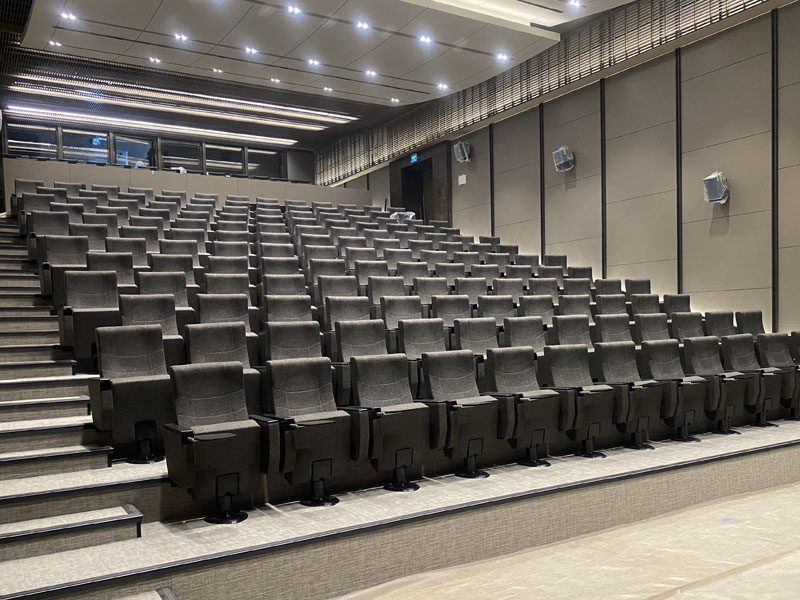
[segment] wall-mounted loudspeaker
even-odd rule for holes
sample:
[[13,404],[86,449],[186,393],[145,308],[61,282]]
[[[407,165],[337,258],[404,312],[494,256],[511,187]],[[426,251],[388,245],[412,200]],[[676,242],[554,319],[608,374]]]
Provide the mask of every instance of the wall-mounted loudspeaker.
[[566,172],[572,170],[575,165],[575,159],[574,155],[567,146],[562,146],[552,153],[555,170],[558,172]]
[[730,193],[727,179],[722,172],[717,171],[703,179],[704,194],[704,198],[706,202],[714,204],[724,204],[730,199]]
[[453,150],[456,161],[460,163],[465,163],[470,161],[471,148],[469,144],[460,140],[453,145]]

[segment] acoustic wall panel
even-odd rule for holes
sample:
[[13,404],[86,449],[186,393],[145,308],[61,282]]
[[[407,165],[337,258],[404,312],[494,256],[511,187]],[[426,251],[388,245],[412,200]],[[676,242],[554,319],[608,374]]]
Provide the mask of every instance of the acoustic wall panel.
[[460,140],[471,145],[471,161],[464,163],[452,162],[452,204],[453,226],[461,229],[462,234],[475,236],[491,234],[490,172],[489,129],[485,128]]

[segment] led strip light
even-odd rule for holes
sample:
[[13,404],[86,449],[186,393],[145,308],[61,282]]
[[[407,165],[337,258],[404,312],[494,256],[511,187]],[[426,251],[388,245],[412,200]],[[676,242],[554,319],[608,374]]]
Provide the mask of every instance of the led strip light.
[[245,142],[268,145],[293,146],[297,140],[224,131],[175,125],[165,125],[153,122],[114,118],[100,115],[41,109],[12,105],[8,105],[5,111],[9,117],[53,121],[70,124],[105,125],[113,129],[117,129],[150,132],[154,134],[165,134],[186,135],[209,139],[214,139],[240,143]]

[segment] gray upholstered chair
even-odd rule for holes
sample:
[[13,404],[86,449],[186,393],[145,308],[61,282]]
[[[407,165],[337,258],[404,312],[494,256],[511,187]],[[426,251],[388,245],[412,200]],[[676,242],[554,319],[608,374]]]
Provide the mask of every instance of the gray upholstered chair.
[[197,321],[197,315],[195,310],[190,304],[197,305],[197,296],[190,298],[186,283],[186,278],[184,272],[169,272],[157,273],[145,271],[140,271],[135,274],[136,281],[139,289],[139,293],[143,295],[152,294],[164,294],[171,295],[174,299],[178,330],[181,335],[186,325]]
[[504,318],[515,316],[516,312],[514,304],[514,298],[510,295],[494,295],[482,295],[478,297],[478,317],[490,317],[494,319],[497,327],[502,327]]
[[531,346],[538,357],[542,354],[546,341],[543,319],[540,317],[528,316],[530,317],[515,317],[505,318],[503,322],[502,346],[508,347]]
[[628,314],[625,314],[600,314],[595,317],[597,336],[598,341],[603,342],[633,342]]
[[736,311],[735,316],[737,329],[739,333],[749,333],[755,336],[765,333],[762,312],[758,310],[753,310],[749,311]]
[[641,314],[634,314],[634,323],[633,334],[635,343],[642,343],[646,341],[653,341],[666,340],[670,339],[667,315],[663,313]]
[[707,311],[705,315],[704,327],[705,335],[715,336],[721,338],[725,336],[734,335],[738,333],[734,323],[734,313],[731,311]]
[[791,336],[781,333],[759,334],[756,339],[756,345],[761,365],[776,369],[781,378],[781,405],[789,411],[789,419],[800,419],[800,371],[793,359],[791,347],[791,339],[797,337],[794,331]]
[[319,324],[315,320],[305,322],[282,322],[266,323],[263,338],[264,356],[266,360],[278,360],[298,358],[311,358],[321,356],[321,344],[322,338]]
[[48,235],[40,238],[37,249],[38,255],[38,264],[41,292],[43,296],[52,298],[53,306],[58,308],[64,304],[64,272],[75,270],[84,270],[86,266],[88,247],[88,237]]
[[101,432],[110,432],[116,456],[138,463],[153,462],[163,459],[162,425],[175,420],[171,380],[167,372],[162,339],[162,331],[159,325],[100,327],[96,330],[100,379],[90,380],[89,387],[93,425]]
[[334,356],[335,386],[335,394],[339,406],[351,404],[350,359],[354,356],[371,356],[387,354],[387,348],[384,324],[382,320],[369,319],[365,320],[345,321],[336,321],[335,326],[336,352]]
[[628,296],[631,303],[631,312],[634,316],[640,314],[658,314],[662,312],[658,295],[654,294],[633,294]]
[[555,309],[553,298],[549,295],[527,295],[519,298],[517,310],[517,315],[521,317],[538,317],[542,318],[544,325],[548,327],[552,326]]
[[249,307],[249,297],[245,294],[199,294],[198,299],[198,307],[199,323],[241,322],[245,325],[248,350],[250,356],[251,364],[262,364],[260,360],[259,339],[257,333],[260,328],[260,318],[259,309],[255,307]]
[[755,397],[755,401],[745,405],[745,410],[754,415],[756,420],[754,426],[773,426],[768,420],[770,414],[775,415],[781,401],[782,381],[780,368],[768,367],[763,367],[759,364],[755,351],[755,337],[750,334],[737,334],[721,337],[723,365],[726,372],[738,372],[752,375],[758,381],[759,389]]
[[412,392],[415,398],[419,398],[421,393],[422,375],[422,355],[427,352],[438,352],[447,350],[447,346],[445,330],[442,320],[437,318],[424,319],[418,318],[416,319],[404,319],[398,322],[397,339],[397,350],[406,355],[408,362],[409,376],[412,387]]
[[253,497],[259,497],[262,489],[262,464],[267,461],[263,455],[261,426],[248,415],[242,364],[238,361],[175,366],[171,369],[174,387],[176,422],[165,425],[164,435],[169,477],[174,484],[187,490],[194,500],[201,501],[216,500],[219,509],[205,519],[211,523],[237,523],[247,518],[246,513],[235,510],[234,496],[240,505],[253,505]]
[[671,316],[671,337],[682,343],[688,338],[704,337],[703,320],[702,314],[698,312],[673,312]]
[[624,282],[626,296],[630,297],[635,294],[643,294],[647,295],[651,294],[651,283],[649,279],[625,279]]
[[183,338],[179,333],[176,315],[174,296],[166,294],[153,295],[147,294],[141,295],[120,295],[119,302],[121,324],[125,326],[158,325],[162,328],[164,352],[168,366],[185,363],[186,357]]
[[597,315],[628,315],[625,294],[598,294],[595,298],[595,307]]

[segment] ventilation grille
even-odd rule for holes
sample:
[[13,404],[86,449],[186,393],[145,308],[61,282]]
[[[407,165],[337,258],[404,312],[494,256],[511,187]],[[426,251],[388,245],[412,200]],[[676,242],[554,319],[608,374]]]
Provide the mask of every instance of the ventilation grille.
[[376,165],[400,156],[458,130],[643,53],[762,3],[767,0],[640,0],[563,35],[560,42],[538,55],[485,82],[440,99],[423,104],[417,109],[385,125],[360,132],[340,139],[317,154],[316,184],[329,185]]

